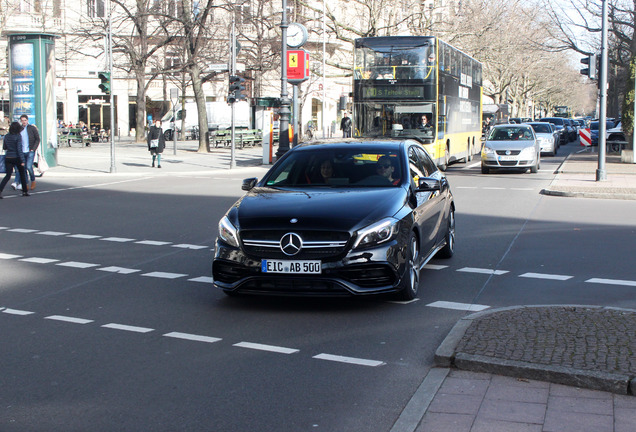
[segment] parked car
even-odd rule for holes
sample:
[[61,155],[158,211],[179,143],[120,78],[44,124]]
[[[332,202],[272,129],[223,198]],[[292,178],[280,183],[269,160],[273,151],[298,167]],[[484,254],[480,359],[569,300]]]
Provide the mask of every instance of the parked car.
[[625,141],[625,136],[622,130],[622,122],[619,121],[616,125],[615,127],[607,129],[606,131],[607,141]]
[[487,175],[492,169],[509,168],[520,168],[524,171],[529,169],[533,173],[537,173],[540,168],[540,157],[541,149],[533,129],[530,125],[521,124],[523,125],[500,125],[493,128],[487,138],[482,149],[481,158],[481,172]]
[[425,150],[414,140],[393,141],[382,140],[305,144],[292,148],[258,181],[255,177],[243,181],[243,190],[248,192],[230,208],[220,222],[212,269],[214,284],[228,294],[254,294],[334,296],[396,293],[399,298],[408,300],[416,297],[420,280],[420,270],[434,256],[446,258],[453,255],[455,244],[455,205],[448,181]]
[[[599,140],[599,126],[600,122],[597,120],[590,122],[591,140],[591,145],[594,146],[598,146]],[[613,129],[614,125],[614,121],[607,120],[606,123],[606,132],[609,130]]]
[[566,145],[569,141],[569,131],[565,125],[564,119],[559,117],[545,117],[547,118],[542,118],[537,121],[542,122],[548,122],[554,125],[555,128],[559,134],[560,140],[560,145]]
[[564,119],[564,125],[568,132],[568,142],[574,141],[577,139],[578,135],[578,122],[576,125],[571,119],[565,118]]
[[546,153],[554,157],[557,154],[559,146],[559,136],[552,124],[547,122],[531,122],[526,124],[528,124],[532,127],[539,142],[541,153]]

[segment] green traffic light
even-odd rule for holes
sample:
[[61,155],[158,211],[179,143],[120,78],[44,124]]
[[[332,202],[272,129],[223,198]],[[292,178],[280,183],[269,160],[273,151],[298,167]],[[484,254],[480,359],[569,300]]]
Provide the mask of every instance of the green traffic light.
[[108,95],[111,93],[111,76],[110,72],[104,72],[99,72],[97,77],[101,80],[101,84],[99,84],[98,88],[104,93]]

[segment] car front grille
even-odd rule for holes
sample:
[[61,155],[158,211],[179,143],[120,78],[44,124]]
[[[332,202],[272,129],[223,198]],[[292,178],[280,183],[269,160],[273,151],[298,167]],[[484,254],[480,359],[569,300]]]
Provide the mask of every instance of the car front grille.
[[496,151],[497,155],[509,155],[514,156],[519,155],[520,151],[518,150],[498,150]]
[[251,230],[241,231],[242,244],[244,252],[252,257],[270,259],[324,259],[340,255],[346,251],[346,247],[349,241],[349,232],[319,231],[292,231],[301,237],[303,242],[302,249],[296,254],[292,256],[287,255],[281,250],[280,245],[281,238],[290,232],[278,230],[270,231]]

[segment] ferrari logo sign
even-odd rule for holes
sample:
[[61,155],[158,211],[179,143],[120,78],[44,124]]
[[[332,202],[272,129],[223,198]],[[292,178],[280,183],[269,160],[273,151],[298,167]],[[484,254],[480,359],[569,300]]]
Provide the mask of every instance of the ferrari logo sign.
[[303,82],[309,78],[309,54],[306,50],[287,50],[287,74],[288,82],[292,84],[298,84]]

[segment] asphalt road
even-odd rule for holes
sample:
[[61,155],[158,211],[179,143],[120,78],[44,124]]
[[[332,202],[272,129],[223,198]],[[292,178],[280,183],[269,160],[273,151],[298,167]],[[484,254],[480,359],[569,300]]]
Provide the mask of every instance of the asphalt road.
[[386,298],[335,300],[228,298],[210,284],[212,250],[219,218],[241,194],[240,179],[265,172],[260,168],[205,175],[154,178],[90,177],[42,179],[34,197],[3,200],[0,207],[0,351],[0,431],[175,431],[389,431],[431,367],[434,352],[456,321],[470,310],[513,305],[575,303],[636,308],[633,287],[615,282],[634,279],[632,246],[636,237],[636,203],[629,201],[570,199],[540,195],[566,153],[576,149],[570,143],[555,158],[544,158],[539,174],[504,172],[483,176],[476,161],[451,166],[448,173],[457,204],[457,253],[451,260],[435,260],[426,268],[418,301],[398,304]]

